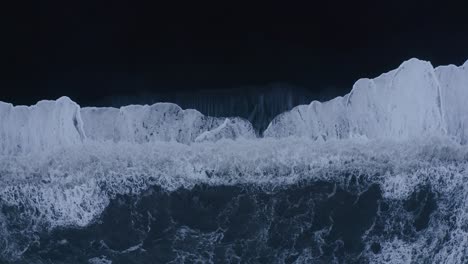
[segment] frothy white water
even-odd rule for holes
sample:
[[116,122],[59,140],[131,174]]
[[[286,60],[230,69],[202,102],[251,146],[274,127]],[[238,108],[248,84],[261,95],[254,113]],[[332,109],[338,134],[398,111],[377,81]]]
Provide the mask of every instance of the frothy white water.
[[188,144],[197,140],[214,140],[222,138],[236,139],[240,137],[247,138],[251,138],[255,137],[255,133],[251,124],[246,120],[239,118],[233,118],[229,119],[206,116],[193,109],[183,110],[177,105],[169,103],[157,103],[151,106],[145,105],[132,105],[123,107],[119,109],[115,108],[101,108],[89,107],[81,109],[81,115],[83,120],[86,125],[84,127],[86,134],[90,140],[102,141],[111,140],[115,142],[122,141],[136,143],[142,143],[160,141],[164,141],[168,142],[173,141]]
[[465,102],[468,102],[468,60],[463,66],[457,67],[453,65],[437,67],[435,71],[441,87],[441,96],[443,99],[444,119],[447,125],[447,130],[448,134],[459,140],[462,144],[466,144],[468,139],[468,104]]
[[62,97],[55,101],[41,101],[32,106],[16,106],[6,103],[0,102],[0,154],[9,155],[16,155],[47,152],[73,145],[79,145],[86,141],[95,141],[100,142],[107,141],[137,143],[137,144],[162,141],[189,144],[195,141],[214,141],[224,138],[232,139],[245,138],[255,138],[255,132],[250,122],[239,117],[227,118],[221,118],[206,116],[195,110],[182,110],[179,106],[169,103],[157,103],[153,105],[132,105],[119,108],[101,108],[89,107],[81,108],[67,97]]
[[33,106],[16,106],[6,103],[0,102],[0,154],[15,154],[48,151],[60,147],[64,147],[81,143],[85,137],[80,112],[80,107],[68,98],[63,97],[55,101],[41,101]]
[[370,138],[381,138],[404,139],[415,137],[435,135],[447,135],[464,144],[468,135],[467,125],[468,109],[466,102],[468,98],[468,63],[458,67],[452,65],[434,68],[429,62],[412,59],[405,62],[397,69],[384,74],[374,79],[361,79],[355,83],[351,92],[343,97],[339,97],[323,103],[314,100],[310,105],[302,105],[280,115],[273,120],[265,132],[265,136],[274,137],[297,136],[326,140],[333,139],[344,139],[359,136],[364,136]]
[[[278,138],[290,136],[306,137],[316,140],[345,139],[354,137],[383,138],[401,140],[424,136],[448,136],[465,145],[468,134],[468,63],[458,67],[452,65],[433,68],[429,62],[412,59],[405,62],[397,69],[384,74],[374,79],[359,79],[349,94],[323,103],[315,101],[308,105],[301,105],[276,117],[264,132],[264,136]],[[139,143],[171,141],[187,144],[197,141],[214,141],[222,139],[255,138],[255,133],[251,124],[246,120],[239,118],[219,118],[206,116],[195,110],[182,110],[179,106],[169,103],[157,103],[153,105],[132,105],[118,108],[103,108],[89,107],[81,108],[67,97],[63,97],[55,101],[42,101],[31,107],[17,106],[0,102],[0,154],[16,154],[37,152],[80,144],[85,140]]]
[[[138,144],[103,142],[98,144],[90,142],[56,151],[44,156],[5,156],[0,159],[0,203],[8,208],[22,211],[20,219],[5,219],[1,232],[6,244],[0,245],[5,254],[20,255],[34,239],[36,233],[42,230],[51,230],[58,227],[82,227],[88,225],[101,214],[116,194],[138,194],[153,185],[158,185],[170,192],[178,188],[192,188],[195,184],[224,185],[246,184],[267,189],[281,188],[304,181],[320,181],[335,182],[344,188],[353,180],[358,180],[358,193],[365,190],[369,183],[376,183],[381,187],[384,198],[390,201],[402,201],[422,185],[430,184],[434,191],[440,194],[437,211],[431,218],[430,227],[415,241],[400,241],[391,237],[385,238],[381,255],[375,256],[375,262],[385,262],[384,257],[394,253],[414,261],[425,254],[432,254],[435,259],[453,257],[455,263],[459,263],[465,249],[464,235],[468,217],[466,208],[468,189],[464,184],[468,178],[468,148],[449,140],[439,139],[423,140],[410,143],[405,142],[356,140],[319,142],[305,139],[290,138],[286,139],[236,140],[222,140],[212,143],[194,143],[190,145],[166,142]],[[446,220],[448,210],[451,216],[454,221]]]
[[[429,63],[412,59],[404,63],[397,69],[372,80],[364,79],[357,82],[350,94],[324,103],[314,102],[307,106],[300,106],[277,117],[264,133],[267,138],[257,138],[249,122],[239,118],[217,118],[205,116],[195,110],[183,110],[175,104],[160,103],[150,106],[128,106],[120,108],[81,108],[66,97],[53,101],[42,101],[30,107],[0,103],[0,204],[4,210],[0,214],[0,250],[2,255],[13,259],[21,255],[34,242],[38,240],[37,233],[60,227],[85,227],[97,219],[115,196],[121,194],[138,194],[156,184],[169,192],[179,188],[192,188],[195,184],[222,185],[246,184],[269,190],[303,182],[328,181],[345,188],[353,181],[358,181],[356,192],[364,191],[370,183],[379,184],[384,198],[390,203],[403,201],[422,186],[428,185],[437,196],[437,209],[432,213],[428,227],[411,238],[386,232],[382,235],[368,234],[363,239],[370,243],[378,239],[382,247],[381,254],[374,255],[368,247],[365,253],[375,263],[415,263],[430,259],[438,263],[466,263],[468,212],[468,148],[466,144],[468,137],[468,63],[460,67],[450,66],[434,68]],[[384,224],[389,229],[398,229],[399,219],[408,213],[398,212]],[[310,259],[310,252],[304,252],[303,260]]]

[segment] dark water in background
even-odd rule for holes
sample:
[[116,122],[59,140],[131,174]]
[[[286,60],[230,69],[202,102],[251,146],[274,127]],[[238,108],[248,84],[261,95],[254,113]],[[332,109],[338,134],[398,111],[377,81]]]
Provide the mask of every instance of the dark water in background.
[[[289,186],[273,188],[247,185],[221,186],[198,185],[191,189],[179,189],[170,193],[155,185],[139,196],[121,195],[113,199],[102,215],[90,225],[84,228],[63,228],[40,234],[40,242],[33,245],[25,252],[20,263],[214,263],[369,263],[369,256],[381,253],[380,240],[393,236],[409,241],[419,232],[427,228],[431,213],[437,208],[436,195],[429,186],[419,188],[405,201],[388,201],[383,199],[380,186],[371,183],[363,185],[357,181],[344,189],[331,182],[300,182]],[[396,219],[394,224],[388,222],[389,218]]]

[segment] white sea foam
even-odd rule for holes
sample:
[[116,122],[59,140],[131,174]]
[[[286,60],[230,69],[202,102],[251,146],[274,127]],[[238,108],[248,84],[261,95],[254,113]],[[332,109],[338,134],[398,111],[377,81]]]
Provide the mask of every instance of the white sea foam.
[[79,106],[66,97],[63,97],[55,101],[41,101],[33,106],[16,106],[6,103],[0,102],[0,154],[12,154],[38,152],[46,151],[60,147],[64,147],[81,143],[85,137],[83,129],[83,124],[81,119]]
[[[265,132],[266,138],[257,138],[249,122],[239,118],[218,118],[205,116],[195,110],[184,110],[173,104],[166,103],[149,106],[130,106],[119,108],[81,108],[66,97],[53,101],[41,101],[37,105],[29,107],[0,103],[0,205],[8,210],[0,212],[0,250],[2,255],[11,258],[21,255],[37,237],[37,232],[62,227],[84,227],[99,217],[112,198],[119,194],[137,194],[156,184],[169,191],[179,188],[192,188],[195,184],[224,185],[246,184],[267,188],[280,188],[305,181],[323,181],[334,182],[345,189],[354,181],[361,183],[352,188],[367,188],[369,183],[379,184],[384,200],[402,202],[423,185],[429,185],[437,195],[437,209],[431,216],[428,228],[416,234],[412,241],[406,241],[395,235],[377,238],[371,234],[364,239],[369,242],[380,238],[382,253],[375,255],[369,250],[365,253],[375,263],[400,263],[417,262],[428,256],[438,263],[466,263],[468,213],[468,148],[466,144],[468,137],[468,63],[461,67],[449,66],[434,68],[426,62],[411,59],[395,70],[371,80],[365,79],[358,81],[350,94],[324,103],[314,102],[307,106],[300,106],[277,117]],[[310,252],[304,250],[302,259],[310,259]],[[388,219],[388,226],[396,225],[396,219]],[[11,212],[20,212],[15,219],[11,218]]]
[[183,110],[177,105],[169,103],[157,103],[150,106],[146,105],[132,105],[123,107],[119,109],[115,108],[103,108],[87,107],[81,109],[81,115],[85,125],[84,127],[86,134],[90,140],[100,141],[111,140],[115,142],[122,141],[136,143],[142,143],[160,141],[173,141],[188,144],[196,140],[200,141],[207,140],[217,140],[221,138],[228,138],[235,139],[240,137],[249,138],[255,137],[255,133],[250,123],[244,119],[238,118],[233,118],[229,119],[206,116],[193,109]]
[[[58,227],[71,226],[84,227],[99,216],[116,194],[137,194],[155,184],[171,191],[181,187],[192,188],[195,184],[224,185],[245,184],[267,188],[280,188],[303,181],[321,181],[336,182],[345,189],[353,177],[361,183],[356,187],[365,189],[369,182],[380,185],[385,199],[398,201],[406,198],[421,185],[429,183],[438,193],[446,194],[446,200],[441,200],[439,210],[457,203],[456,217],[460,218],[457,228],[451,230],[455,239],[468,222],[468,217],[465,213],[468,191],[463,185],[468,178],[468,148],[449,140],[439,139],[416,141],[409,145],[404,142],[396,143],[391,141],[359,140],[318,142],[304,139],[291,138],[287,139],[236,140],[222,140],[215,142],[194,143],[190,145],[168,142],[138,144],[103,142],[98,144],[89,142],[59,150],[33,160],[28,156],[4,156],[0,161],[0,202],[5,206],[24,210],[21,215],[24,219],[14,221],[27,222],[20,230],[10,229],[6,220],[3,237],[13,241],[20,239],[28,240],[31,235],[40,230],[48,230]],[[443,227],[442,212],[440,220],[434,215],[434,227],[436,231]],[[461,250],[463,240],[450,240],[456,250]],[[25,250],[19,246],[18,251]]]
[[88,263],[91,264],[112,264],[112,261],[107,259],[105,256],[101,256],[99,257],[95,257],[88,260]]
[[[305,137],[317,140],[344,139],[357,137],[382,138],[401,140],[424,136],[448,136],[463,144],[468,141],[468,63],[458,67],[452,65],[433,68],[429,62],[412,59],[405,62],[397,69],[384,74],[374,79],[359,79],[349,94],[323,103],[315,101],[308,105],[301,105],[276,117],[264,132],[264,136],[278,138],[290,136]],[[172,103],[157,103],[153,105],[131,105],[119,108],[103,108],[89,107],[81,108],[67,97],[63,97],[55,101],[42,101],[31,107],[17,106],[0,102],[0,154],[21,154],[46,151],[81,143],[85,140],[142,143],[164,141],[168,142],[173,141],[188,144],[197,141],[214,141],[222,139],[255,138],[255,133],[249,121],[239,118],[222,118],[205,116],[193,109],[184,110]]]
[[458,67],[452,65],[434,68],[429,62],[412,59],[401,64],[399,68],[372,79],[360,79],[354,85],[352,91],[348,94],[323,103],[314,100],[310,105],[303,105],[295,107],[291,111],[281,114],[274,119],[263,134],[268,137],[275,137],[298,136],[324,140],[335,139],[344,139],[359,136],[364,136],[370,138],[380,138],[405,139],[422,136],[439,135],[447,135],[462,143],[466,143],[468,132],[468,106],[466,102],[468,98],[468,63]]

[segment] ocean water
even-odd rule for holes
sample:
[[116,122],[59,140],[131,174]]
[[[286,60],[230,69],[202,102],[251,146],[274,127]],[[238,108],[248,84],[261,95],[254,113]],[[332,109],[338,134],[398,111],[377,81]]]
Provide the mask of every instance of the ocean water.
[[0,158],[0,263],[466,263],[468,244],[468,185],[468,148],[446,139],[434,138],[422,140],[402,141],[368,140],[360,139],[320,142],[297,138],[282,139],[230,140],[187,145],[175,143],[130,144],[120,143],[89,143],[37,156],[12,156]]

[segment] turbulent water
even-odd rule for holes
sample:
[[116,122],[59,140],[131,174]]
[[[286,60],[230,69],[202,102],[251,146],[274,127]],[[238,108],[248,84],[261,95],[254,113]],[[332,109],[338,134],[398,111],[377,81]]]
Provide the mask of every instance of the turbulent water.
[[360,79],[350,93],[324,103],[316,102],[299,106],[274,118],[262,134],[247,120],[237,117],[226,118],[206,116],[195,110],[184,110],[175,104],[131,105],[119,108],[81,107],[65,96],[55,101],[42,101],[33,106],[15,106],[0,101],[0,263],[300,263],[468,263],[468,103],[468,62],[459,67],[453,65],[434,68],[430,63],[412,59],[404,63],[397,69],[373,79]]
[[196,109],[205,115],[218,117],[235,116],[241,117],[248,120],[259,134],[263,132],[268,126],[272,119],[279,114],[289,110],[295,106],[309,103],[314,99],[328,99],[338,95],[338,89],[326,89],[326,91],[316,92],[299,87],[295,87],[285,84],[278,83],[266,86],[238,87],[234,89],[210,90],[200,90],[170,93],[171,94],[149,94],[129,96],[112,96],[99,102],[95,102],[92,106],[108,106],[119,107],[131,104],[153,104],[159,102],[171,102],[176,104],[185,109]]
[[298,139],[280,140],[269,139],[239,142],[224,140],[215,143],[186,145],[177,143],[146,144],[138,146],[123,144],[85,145],[33,160],[18,157],[0,160],[0,171],[2,175],[0,247],[3,262],[20,263],[367,263],[466,263],[468,214],[467,209],[468,149],[448,140],[434,138],[427,141],[397,142],[357,140],[350,142],[331,141],[322,143]]

